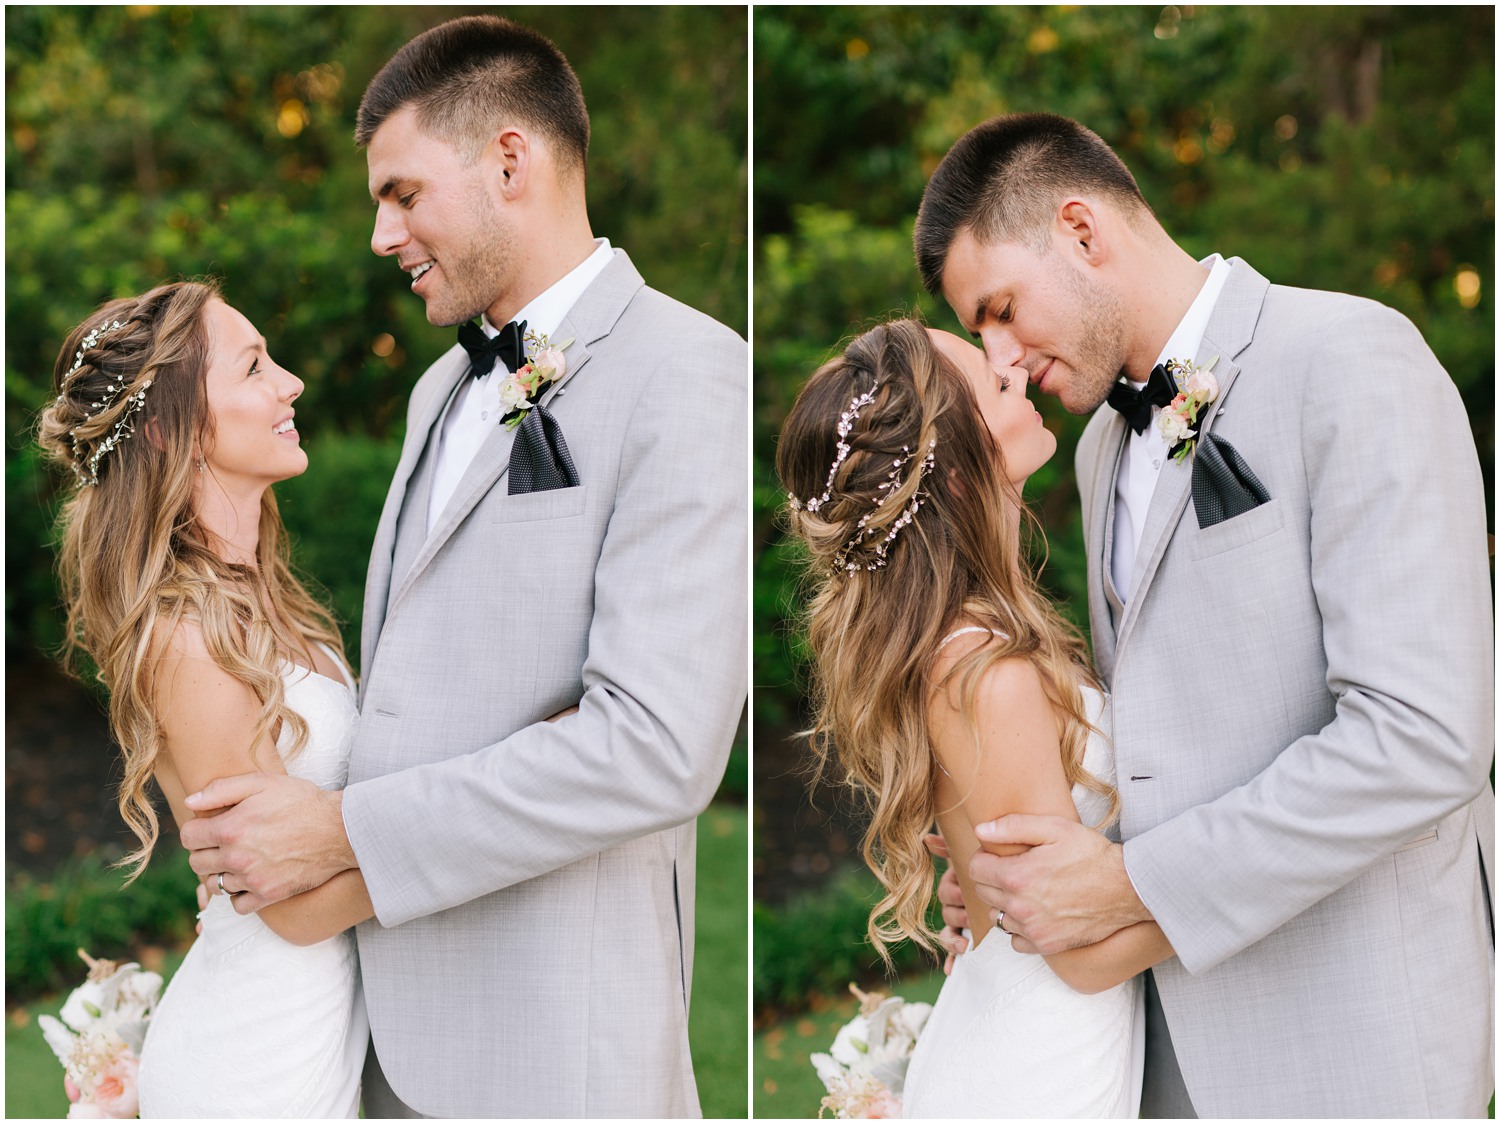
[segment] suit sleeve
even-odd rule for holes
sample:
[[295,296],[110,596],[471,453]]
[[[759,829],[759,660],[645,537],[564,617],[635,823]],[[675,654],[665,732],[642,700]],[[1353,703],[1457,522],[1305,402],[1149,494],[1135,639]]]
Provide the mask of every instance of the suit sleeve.
[[478,751],[353,784],[344,791],[344,820],[381,925],[391,926],[461,904],[630,841],[692,820],[708,805],[722,775],[748,684],[747,366],[744,342],[726,331],[701,340],[680,341],[648,383],[629,420],[613,507],[595,572],[594,603],[579,712],[555,723],[536,723]]
[[1362,305],[1343,323],[1324,326],[1302,375],[1301,403],[1288,406],[1284,423],[1300,427],[1310,513],[1311,583],[1321,617],[1327,689],[1337,702],[1332,722],[1286,746],[1260,774],[1216,800],[1189,810],[1125,843],[1125,859],[1133,883],[1190,973],[1210,969],[1306,910],[1477,796],[1488,782],[1495,741],[1491,596],[1482,481],[1467,415],[1455,387],[1409,321],[1389,310]]

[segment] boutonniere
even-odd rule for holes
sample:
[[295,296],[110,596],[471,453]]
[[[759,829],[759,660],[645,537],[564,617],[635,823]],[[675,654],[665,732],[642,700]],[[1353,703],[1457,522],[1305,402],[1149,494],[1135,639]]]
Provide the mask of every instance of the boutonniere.
[[505,412],[498,421],[512,429],[519,425],[525,414],[539,399],[543,391],[548,385],[561,380],[566,375],[567,365],[565,351],[574,341],[570,338],[559,345],[553,346],[546,334],[527,331],[523,339],[526,362],[502,382],[499,389],[500,405]]
[[1216,355],[1200,368],[1191,361],[1171,359],[1164,366],[1179,389],[1172,401],[1161,409],[1156,422],[1170,447],[1169,454],[1178,462],[1192,454],[1196,441],[1198,420],[1203,409],[1217,398],[1220,389],[1212,371],[1220,356]]

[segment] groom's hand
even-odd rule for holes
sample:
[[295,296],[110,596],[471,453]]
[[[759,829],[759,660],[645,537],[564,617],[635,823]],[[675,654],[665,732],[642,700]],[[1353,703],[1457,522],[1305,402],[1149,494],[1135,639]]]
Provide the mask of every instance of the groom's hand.
[[[190,864],[212,893],[219,892],[219,874],[237,912],[246,914],[319,886],[339,872],[358,866],[343,827],[340,791],[323,791],[308,780],[277,774],[254,773],[218,779],[185,799],[189,809],[200,815],[182,826],[180,841],[191,851]],[[209,818],[201,813],[224,809]]]
[[975,832],[983,845],[1028,845],[1026,852],[1002,857],[981,850],[970,860],[969,873],[981,898],[990,906],[989,921],[1003,912],[1002,926],[1018,951],[1048,955],[1097,942],[1128,925],[1152,918],[1135,892],[1124,867],[1123,849],[1092,829],[1061,817],[1014,814],[978,826]]

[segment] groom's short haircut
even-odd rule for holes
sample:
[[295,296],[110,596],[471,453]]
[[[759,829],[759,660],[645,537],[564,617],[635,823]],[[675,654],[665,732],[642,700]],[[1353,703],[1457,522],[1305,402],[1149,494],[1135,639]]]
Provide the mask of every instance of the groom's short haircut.
[[968,228],[982,245],[1016,241],[1044,254],[1047,250],[1052,219],[1064,196],[1075,193],[1102,196],[1119,205],[1129,219],[1151,212],[1128,168],[1101,138],[1078,122],[1051,113],[1000,115],[975,127],[952,146],[930,179],[923,196],[914,231],[914,248],[924,285],[931,294],[940,294],[946,258],[958,234]]
[[355,143],[365,147],[386,118],[408,105],[414,106],[419,126],[456,147],[466,161],[472,163],[501,128],[518,123],[533,128],[553,142],[562,170],[584,172],[591,128],[580,84],[566,58],[550,40],[533,30],[502,17],[483,15],[452,19],[417,36],[400,49],[370,82],[358,108]]

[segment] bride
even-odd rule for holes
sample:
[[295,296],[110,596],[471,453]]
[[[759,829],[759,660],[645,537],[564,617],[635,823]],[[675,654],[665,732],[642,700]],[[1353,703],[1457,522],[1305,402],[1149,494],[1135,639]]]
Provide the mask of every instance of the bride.
[[[273,362],[255,328],[208,284],[182,281],[107,304],[71,332],[55,366],[55,398],[41,415],[38,440],[49,456],[70,470],[77,489],[62,508],[60,568],[68,607],[68,658],[90,658],[110,693],[110,724],[125,757],[120,810],[141,844],[126,860],[139,875],[159,835],[146,783],[154,778],[179,825],[191,817],[182,799],[217,777],[252,771],[289,772],[331,789],[344,785],[356,717],[354,689],[333,620],[290,572],[286,536],[269,486],[308,467],[292,417],[302,381]],[[355,1117],[368,1034],[351,925],[373,915],[361,874],[348,870],[318,889],[242,917],[227,892],[212,895],[195,942],[155,1011],[141,1058],[139,1088],[142,1117]]]
[[[923,840],[934,820],[947,842],[971,918],[988,916],[967,878],[966,865],[978,847],[973,826],[1009,812],[1062,815],[1104,831],[1118,815],[1106,701],[1088,665],[1083,642],[1038,589],[1021,553],[1022,485],[1055,452],[1056,440],[1027,400],[1025,371],[991,369],[981,350],[948,334],[902,319],[869,330],[810,377],[779,437],[777,469],[790,498],[790,527],[806,543],[816,586],[807,611],[807,634],[815,665],[813,742],[822,772],[834,754],[847,780],[867,797],[872,816],[862,851],[886,890],[870,917],[869,936],[888,962],[887,945],[911,939],[936,952],[940,938],[926,923],[935,870]],[[1003,928],[974,931],[968,951],[959,955],[911,1059],[902,1099],[907,1117],[1135,1117],[1138,1111],[1144,1025],[1139,1015],[1136,974],[1172,953],[1158,926],[1149,922],[1121,931],[1104,942],[1045,958],[1016,952]]]

